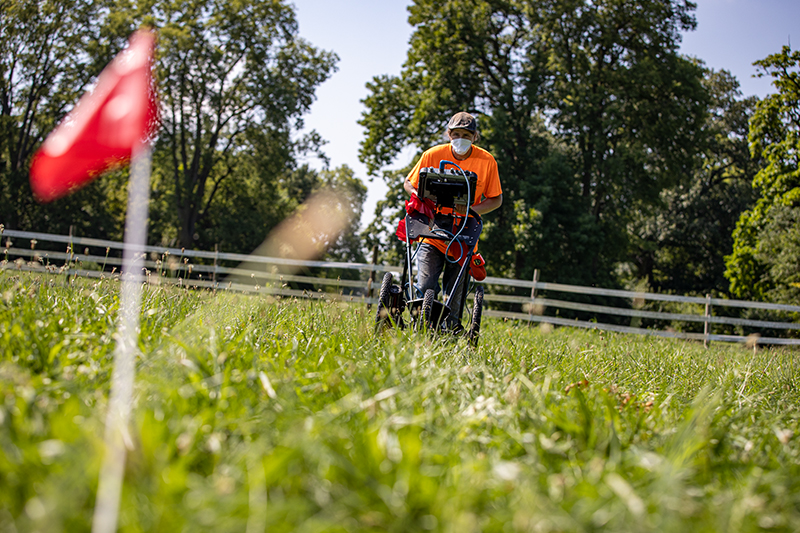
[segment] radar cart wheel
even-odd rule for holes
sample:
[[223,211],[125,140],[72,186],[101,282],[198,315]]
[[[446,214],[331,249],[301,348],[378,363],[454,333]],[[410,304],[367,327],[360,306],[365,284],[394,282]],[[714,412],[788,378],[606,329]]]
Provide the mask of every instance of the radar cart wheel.
[[484,289],[482,285],[477,285],[475,292],[473,308],[470,325],[468,332],[468,339],[471,346],[477,347],[480,334],[480,326],[482,315],[482,311],[484,295]]
[[402,327],[402,319],[401,315],[402,311],[405,306],[400,288],[393,284],[393,278],[391,273],[387,272],[383,278],[379,295],[379,299],[376,316],[376,331],[380,332],[386,327],[398,326]]
[[424,328],[431,329],[433,328],[433,303],[435,299],[435,292],[433,289],[429,289],[425,292],[420,314],[420,323]]

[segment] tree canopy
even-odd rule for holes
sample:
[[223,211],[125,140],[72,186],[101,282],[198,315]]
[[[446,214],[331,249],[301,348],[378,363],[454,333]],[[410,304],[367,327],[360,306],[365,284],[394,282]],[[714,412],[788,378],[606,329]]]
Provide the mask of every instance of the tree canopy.
[[[537,268],[543,280],[610,286],[646,281],[652,289],[685,293],[711,293],[794,303],[800,299],[799,255],[800,54],[787,48],[756,63],[778,91],[761,101],[744,97],[731,73],[707,69],[701,60],[679,54],[681,33],[695,28],[694,3],[686,0],[414,0],[408,18],[414,29],[402,71],[396,76],[378,75],[369,82],[360,124],[366,128],[359,155],[372,175],[380,175],[389,187],[372,223],[358,236],[355,222],[333,246],[331,258],[360,262],[375,243],[390,251],[385,261],[401,260],[393,229],[403,210],[405,169],[391,168],[398,153],[421,152],[442,141],[447,119],[463,109],[478,117],[482,145],[497,157],[504,194],[504,207],[486,217],[481,247],[492,275],[529,279]],[[137,27],[154,27],[160,35],[155,67],[164,122],[154,146],[149,239],[153,243],[249,252],[259,245],[270,230],[316,190],[327,185],[346,192],[348,208],[359,214],[367,191],[350,168],[314,170],[300,161],[309,153],[326,160],[323,138],[303,126],[318,87],[336,71],[337,56],[300,38],[293,6],[285,0],[218,2],[206,0],[131,2],[124,0],[26,2],[7,0],[0,11],[0,222],[7,227],[66,233],[69,227],[86,236],[122,238],[127,170],[116,171],[72,195],[46,206],[34,202],[27,182],[31,155]]]
[[[0,11],[0,203],[3,214],[2,223],[11,228],[27,227],[39,230],[58,228],[63,231],[74,223],[90,232],[92,228],[113,232],[113,206],[99,200],[104,194],[103,186],[91,187],[53,206],[41,206],[34,202],[28,182],[28,171],[31,157],[47,135],[78,99],[107,61],[112,43],[104,29],[108,14],[102,2],[79,0],[56,0],[48,2],[10,1],[3,2]],[[74,213],[81,213],[81,206],[93,206],[84,211],[79,220],[72,220]]]
[[111,174],[70,196],[47,206],[36,204],[29,192],[28,170],[32,154],[138,26],[154,28],[159,35],[155,71],[161,104],[162,125],[155,143],[152,179],[150,241],[187,247],[222,245],[238,251],[249,251],[259,244],[271,228],[306,198],[295,184],[306,181],[311,189],[324,179],[314,170],[299,167],[297,160],[304,154],[315,153],[324,159],[323,141],[315,131],[304,132],[303,116],[314,101],[316,88],[336,70],[337,54],[317,48],[299,36],[293,5],[281,0],[221,2],[206,0],[155,1],[150,2],[58,0],[53,2],[4,2],[0,16],[0,200],[6,207],[1,222],[7,226],[65,233],[73,224],[82,235],[120,238],[124,214],[126,169]]
[[785,45],[781,51],[757,62],[763,76],[770,76],[777,91],[760,101],[750,122],[749,140],[752,156],[764,158],[765,166],[758,172],[752,184],[760,195],[754,207],[742,214],[735,229],[733,253],[726,258],[726,276],[731,282],[731,292],[738,297],[800,303],[800,273],[797,268],[800,257],[800,167],[800,53]]
[[710,96],[710,103],[702,131],[702,143],[695,147],[695,161],[685,177],[675,185],[661,190],[659,203],[650,210],[637,212],[629,226],[632,237],[629,255],[635,278],[645,280],[652,289],[683,294],[699,292],[727,295],[729,283],[724,276],[725,269],[724,257],[731,252],[733,244],[732,233],[740,214],[752,206],[756,198],[751,182],[761,166],[758,158],[751,158],[748,143],[748,122],[753,113],[757,101],[755,97],[743,98],[737,81],[729,72],[706,70],[704,82]]
[[198,225],[208,216],[226,181],[239,181],[248,173],[242,164],[242,153],[263,150],[270,153],[267,169],[259,169],[254,177],[276,182],[276,177],[291,171],[296,153],[308,144],[309,139],[294,140],[293,136],[302,126],[302,117],[313,101],[316,88],[333,72],[337,58],[334,53],[318,50],[297,35],[297,24],[292,7],[283,2],[245,0],[221,3],[208,0],[187,0],[178,4],[166,1],[153,3],[141,19],[156,26],[160,35],[157,72],[163,107],[163,125],[157,146],[164,179],[177,218],[178,240],[182,246],[192,246],[197,238]]
[[516,0],[417,0],[410,8],[410,22],[415,28],[404,69],[398,77],[384,76],[373,79],[361,123],[367,130],[360,157],[374,173],[392,161],[394,155],[409,144],[421,152],[439,140],[447,119],[456,111],[467,110],[478,115],[483,143],[497,158],[505,197],[504,208],[488,217],[484,233],[491,271],[525,278],[537,267],[550,279],[588,284],[612,282],[614,265],[625,257],[632,213],[658,203],[660,191],[684,179],[693,162],[708,104],[701,67],[678,54],[680,31],[694,28],[693,3],[682,0],[634,2],[623,0],[546,0],[533,3]]

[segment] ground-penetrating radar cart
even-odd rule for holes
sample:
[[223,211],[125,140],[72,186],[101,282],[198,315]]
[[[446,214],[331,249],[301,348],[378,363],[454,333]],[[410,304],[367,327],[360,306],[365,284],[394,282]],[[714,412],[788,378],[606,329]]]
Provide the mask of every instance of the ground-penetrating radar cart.
[[[474,347],[478,345],[484,292],[482,285],[475,285],[473,305],[468,327],[464,328],[460,323],[454,326],[448,326],[447,317],[454,313],[462,317],[472,279],[471,272],[475,266],[482,266],[482,261],[474,250],[482,230],[482,219],[470,206],[474,203],[477,180],[477,174],[462,169],[451,161],[441,161],[439,167],[424,167],[419,172],[418,195],[423,209],[408,209],[404,220],[405,230],[405,259],[400,285],[395,284],[392,273],[386,273],[382,281],[376,318],[376,328],[380,330],[387,327],[405,327],[404,310],[408,310],[409,320],[412,327],[433,332],[464,333]],[[417,249],[412,244],[423,238],[444,241],[447,245],[446,261],[460,264],[458,275],[449,292],[445,288],[442,301],[437,300],[434,289],[428,289],[423,295],[415,283],[413,265]],[[452,309],[449,305],[458,289],[462,290],[458,309]],[[455,168],[445,168],[449,165]]]

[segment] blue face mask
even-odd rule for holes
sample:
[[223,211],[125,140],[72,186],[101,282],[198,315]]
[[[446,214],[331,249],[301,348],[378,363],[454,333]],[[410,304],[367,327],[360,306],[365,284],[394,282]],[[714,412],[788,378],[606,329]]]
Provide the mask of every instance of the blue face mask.
[[467,153],[472,145],[472,141],[467,139],[461,138],[456,139],[451,139],[451,145],[454,152],[459,155],[463,155]]

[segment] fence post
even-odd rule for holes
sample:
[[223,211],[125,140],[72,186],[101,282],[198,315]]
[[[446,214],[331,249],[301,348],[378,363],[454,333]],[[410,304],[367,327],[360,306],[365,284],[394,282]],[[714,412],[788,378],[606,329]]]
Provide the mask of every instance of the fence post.
[[213,292],[216,293],[217,285],[217,269],[218,263],[219,247],[218,243],[215,243],[214,250],[215,250],[213,263],[212,280]]
[[704,322],[704,348],[708,348],[710,343],[708,338],[710,333],[710,323],[708,319],[711,315],[712,310],[711,301],[711,295],[706,293],[706,298],[705,311],[704,315],[706,319]]
[[[370,269],[369,274],[367,285],[367,297],[371,299],[373,294],[373,286],[375,274],[375,270]],[[372,265],[377,265],[378,251],[378,246],[376,243],[373,247]],[[371,311],[371,303],[367,303],[367,309]]]
[[536,285],[539,280],[539,270],[535,268],[533,275],[533,285],[531,289],[531,302],[529,306],[529,317],[532,317],[534,305],[534,302],[536,295],[537,290]]
[[69,228],[68,243],[66,253],[66,261],[64,270],[65,276],[65,285],[69,285],[70,270],[71,270],[73,266],[74,252],[74,243],[73,239],[74,229],[74,225],[70,225]]
[[73,239],[74,225],[69,225],[69,233],[68,256],[68,264],[72,265],[71,264],[73,259],[74,253],[74,246]]

